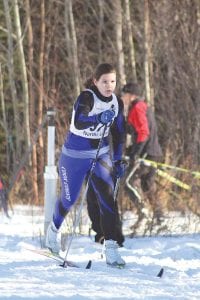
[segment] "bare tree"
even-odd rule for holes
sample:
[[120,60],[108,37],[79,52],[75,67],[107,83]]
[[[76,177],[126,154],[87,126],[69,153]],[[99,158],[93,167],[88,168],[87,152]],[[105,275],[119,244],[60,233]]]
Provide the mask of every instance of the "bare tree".
[[[34,61],[33,52],[33,30],[31,21],[30,2],[29,0],[26,0],[25,4],[26,10],[27,19],[28,35],[28,63],[29,67],[28,72],[29,90],[30,104],[30,123],[35,125],[35,100],[34,93],[33,72],[33,59]],[[32,139],[33,146],[32,147],[32,177],[33,195],[32,200],[33,198],[33,203],[37,203],[38,201],[38,187],[37,183],[38,179],[37,174],[37,148],[35,142],[34,144]],[[31,134],[31,138],[33,137],[34,133],[34,126],[32,125],[30,128]]]
[[[8,0],[4,0],[4,8],[6,21],[7,29],[8,51],[7,49],[8,60],[7,58],[10,89],[12,100],[13,109],[14,113],[13,112],[14,122],[14,128],[15,126],[17,132],[20,132],[19,116],[18,107],[18,101],[16,88],[15,81],[15,74],[14,59],[13,38],[13,31],[10,13],[10,9]],[[16,134],[16,152],[17,153],[13,152],[13,161],[15,162],[20,156],[20,136]]]
[[98,35],[98,50],[99,54],[98,59],[98,63],[101,63],[103,59],[102,50],[102,41],[103,43],[102,38],[103,29],[104,19],[104,10],[103,12],[104,1],[100,0],[98,0],[99,12],[99,18]]
[[[42,124],[43,114],[44,96],[45,98],[44,87],[44,58],[45,52],[44,54],[45,48],[45,32],[46,28],[45,21],[45,1],[41,0],[40,5],[40,22],[41,20],[40,27],[40,42],[39,63],[39,67],[38,65],[39,71],[39,87],[38,94],[39,92],[38,101],[38,106],[37,111],[38,115],[37,120],[37,125],[38,127]],[[43,194],[43,180],[44,160],[44,143],[43,139],[42,132],[39,132],[39,136],[38,159],[39,187],[39,191],[41,197]]]
[[131,20],[130,11],[130,4],[129,0],[125,0],[125,15],[127,30],[128,40],[128,44],[130,59],[129,57],[128,63],[130,63],[131,67],[132,80],[135,82],[137,82],[136,66],[135,51],[134,47],[133,36],[132,27],[134,23],[133,24],[133,20]]
[[152,94],[151,83],[151,79],[152,71],[151,73],[152,67],[152,63],[151,44],[151,31],[150,27],[149,8],[149,0],[144,0],[144,38],[145,58],[144,66],[145,70],[145,82],[146,98],[147,102],[152,104],[153,107],[154,105],[154,98]]
[[[78,58],[77,40],[76,37],[76,28],[75,28],[73,12],[72,5],[72,1],[70,0],[65,0],[65,29],[68,46],[68,48],[71,48],[69,53],[72,55],[72,59],[73,69],[70,71],[73,71],[75,96],[77,98],[80,93],[80,76]],[[69,26],[70,30],[66,27]]]
[[30,133],[29,114],[29,103],[28,84],[27,75],[25,59],[23,46],[22,39],[22,33],[20,19],[19,11],[18,0],[14,0],[14,10],[15,20],[16,32],[18,43],[19,60],[20,64],[22,80],[23,95],[24,105],[24,116],[25,122],[24,127],[26,134],[26,140],[27,146],[29,149],[30,145]]
[[9,172],[10,164],[9,146],[9,142],[8,144],[9,138],[9,133],[8,124],[6,116],[6,111],[4,95],[3,80],[3,78],[1,64],[0,65],[0,97],[1,101],[2,115],[2,121],[0,121],[0,124],[3,129],[4,129],[6,138],[6,160],[7,172]]
[[119,80],[120,84],[118,85],[123,86],[126,82],[125,68],[124,55],[122,38],[122,13],[121,0],[115,0],[113,3],[115,20],[116,38],[117,56],[119,76]]

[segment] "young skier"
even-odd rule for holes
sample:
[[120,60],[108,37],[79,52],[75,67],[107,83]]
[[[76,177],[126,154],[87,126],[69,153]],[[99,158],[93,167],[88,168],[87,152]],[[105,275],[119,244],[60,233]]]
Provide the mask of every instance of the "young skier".
[[[75,103],[73,109],[70,128],[65,140],[59,162],[59,171],[61,182],[61,194],[56,203],[53,215],[53,219],[47,230],[46,239],[46,246],[53,252],[58,253],[60,249],[60,228],[65,217],[75,202],[78,198],[82,185],[85,179],[87,180],[98,150],[99,152],[89,185],[93,187],[97,196],[101,213],[101,220],[105,241],[105,249],[106,263],[110,265],[124,265],[125,261],[121,257],[118,251],[118,246],[116,240],[116,218],[114,196],[114,182],[113,178],[117,172],[118,177],[123,175],[123,167],[121,161],[125,127],[123,112],[123,105],[122,101],[118,99],[114,93],[116,85],[116,72],[112,65],[105,63],[98,66],[93,76],[87,83],[87,89],[82,92]],[[109,135],[112,134],[112,156],[110,150]]]

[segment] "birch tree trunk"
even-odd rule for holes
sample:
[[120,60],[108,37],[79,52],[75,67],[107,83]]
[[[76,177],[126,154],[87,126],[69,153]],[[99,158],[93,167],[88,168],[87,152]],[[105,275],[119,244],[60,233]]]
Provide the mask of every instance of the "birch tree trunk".
[[[197,41],[196,45],[198,45],[198,42],[200,38],[200,1],[196,0],[197,14],[197,20],[198,30]],[[200,122],[199,118],[200,112],[200,103],[198,100],[198,111],[197,116],[198,120],[197,129],[197,135],[194,137],[197,138],[197,149],[200,149],[200,138],[199,140],[200,134]],[[198,73],[196,80],[196,91],[199,91],[200,82],[200,61],[198,61],[198,68],[197,75]],[[197,46],[198,50],[197,58],[198,57],[200,57],[200,47]],[[198,162],[200,165],[200,151],[198,151]],[[198,99],[199,92],[197,94],[197,99]]]
[[8,140],[9,142],[9,136],[8,123],[6,117],[6,110],[5,105],[4,94],[3,89],[4,91],[3,84],[3,80],[1,64],[0,65],[0,95],[1,101],[2,115],[3,117],[1,123],[0,123],[4,130],[5,130],[6,144],[6,161],[7,171],[9,174],[10,166],[10,162],[9,149],[9,145]]
[[103,4],[104,4],[102,0],[98,0],[99,12],[99,19],[98,36],[98,64],[102,63],[103,56],[102,53],[102,37],[103,25],[104,17],[103,8]]
[[71,38],[70,35],[69,18],[69,14],[68,1],[66,0],[65,3],[64,17],[65,21],[64,23],[65,29],[65,35],[67,51],[69,58],[73,57],[72,56]]
[[115,0],[114,2],[113,0],[114,12],[115,22],[116,34],[116,38],[117,54],[118,60],[117,58],[118,63],[119,79],[120,85],[120,89],[126,82],[125,70],[124,53],[123,49],[122,32],[122,13],[121,0]]
[[20,64],[22,79],[23,96],[24,106],[24,116],[25,124],[24,128],[26,133],[26,139],[27,147],[29,148],[31,143],[30,142],[30,131],[29,112],[29,101],[28,88],[28,84],[26,66],[24,52],[22,41],[22,33],[20,20],[19,11],[18,0],[14,0],[14,12],[15,20],[16,32],[18,43],[19,60]]
[[[78,52],[77,45],[76,30],[74,20],[72,5],[72,1],[70,0],[65,0],[65,34],[67,39],[67,43],[69,43],[68,48],[71,46],[70,53],[72,56],[72,62],[73,66],[72,69],[73,75],[74,91],[74,95],[76,99],[80,93],[80,73],[78,59]],[[68,30],[67,26],[69,26],[70,30]],[[71,59],[68,60],[71,61]]]
[[[41,0],[40,5],[41,22],[40,29],[40,43],[39,64],[39,81],[38,112],[37,124],[38,128],[42,123],[43,115],[43,111],[44,91],[44,57],[45,37],[45,32],[46,28],[45,23],[45,1]],[[38,160],[38,167],[39,179],[38,183],[39,187],[40,198],[43,198],[43,192],[44,182],[43,178],[44,162],[44,145],[42,133],[40,130],[39,135],[39,143],[38,156],[37,154]]]
[[[200,164],[200,104],[199,97],[200,77],[200,63],[199,58],[197,64],[196,68],[195,85],[196,113],[195,119],[196,123],[194,134],[194,152],[196,159],[194,159],[194,163],[199,164]],[[196,27],[198,28],[195,33],[196,37],[195,49],[196,48],[197,50],[198,48],[196,57],[200,58],[200,48],[199,44],[200,36],[200,1],[198,0],[195,1],[196,7],[196,19],[197,25]]]
[[145,72],[145,79],[146,101],[154,107],[154,101],[153,92],[151,86],[151,82],[152,64],[151,45],[151,32],[150,28],[149,11],[149,0],[144,0],[144,38],[145,58],[144,66]]
[[16,141],[16,152],[15,154],[15,149],[12,149],[12,145],[11,143],[11,148],[13,151],[12,156],[13,154],[13,161],[15,161],[19,159],[21,153],[20,150],[20,136],[19,134],[20,130],[19,117],[18,119],[19,114],[18,109],[18,102],[16,88],[15,83],[14,68],[14,64],[13,57],[14,59],[13,40],[13,32],[11,19],[10,14],[10,10],[8,2],[8,0],[3,0],[4,2],[4,8],[5,14],[6,24],[8,31],[7,30],[8,50],[7,52],[8,56],[7,62],[8,64],[9,82],[11,90],[11,95],[14,114],[14,127],[16,130],[17,134],[15,135]]
[[135,52],[133,39],[133,35],[132,28],[133,20],[131,20],[130,11],[130,5],[129,0],[125,0],[125,15],[127,28],[128,34],[128,40],[129,52],[130,58],[128,62],[131,67],[132,72],[132,79],[134,82],[138,82],[137,81],[136,65]]
[[[29,87],[30,107],[30,122],[31,124],[35,124],[35,101],[33,83],[33,33],[31,19],[30,7],[30,3],[29,0],[25,1],[27,19],[28,33],[28,52],[29,70],[28,75]],[[38,179],[37,174],[37,148],[35,142],[34,144],[32,139],[33,146],[32,147],[32,177],[33,195],[32,200],[34,204],[38,203],[38,187],[37,183]],[[30,128],[31,136],[31,140],[34,135],[34,131],[32,125]]]

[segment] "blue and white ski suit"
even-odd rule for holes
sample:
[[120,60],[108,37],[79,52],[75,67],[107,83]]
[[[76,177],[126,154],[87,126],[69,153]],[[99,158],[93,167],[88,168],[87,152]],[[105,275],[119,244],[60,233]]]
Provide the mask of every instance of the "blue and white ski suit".
[[123,111],[123,102],[113,94],[109,97],[103,97],[95,86],[82,92],[75,103],[73,109],[70,128],[65,140],[59,162],[59,173],[61,181],[61,194],[56,203],[53,218],[56,228],[60,227],[67,213],[78,198],[81,190],[82,184],[89,174],[93,162],[96,156],[98,146],[104,130],[104,125],[99,122],[97,116],[107,109],[114,111],[114,116],[112,121],[107,126],[101,146],[96,164],[90,182],[95,190],[100,208],[102,226],[104,233],[105,239],[111,239],[116,240],[115,227],[115,214],[113,193],[114,189],[114,180],[113,161],[121,160],[125,131],[125,127]]

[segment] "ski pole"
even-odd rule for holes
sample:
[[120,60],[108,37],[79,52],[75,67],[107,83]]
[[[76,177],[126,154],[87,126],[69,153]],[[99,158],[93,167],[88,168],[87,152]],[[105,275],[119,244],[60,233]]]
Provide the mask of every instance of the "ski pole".
[[133,188],[133,187],[130,183],[130,181],[132,177],[137,170],[140,166],[140,160],[138,159],[135,164],[133,168],[127,177],[125,183],[129,190],[130,190],[134,193],[132,194],[135,194],[141,204],[141,197],[137,190]]
[[120,181],[120,177],[117,177],[117,178],[114,191],[114,201],[116,201],[117,195],[119,188]]
[[[116,198],[118,193],[120,182],[121,176],[117,175],[116,174],[116,179],[114,191],[113,196],[115,202],[116,200]],[[126,160],[121,160],[121,165],[123,168],[123,173],[125,173],[127,167],[127,163],[128,164]],[[125,174],[121,175],[124,176],[124,175]]]
[[[88,177],[84,193],[83,197],[82,197],[78,212],[78,214],[75,220],[71,237],[69,241],[66,253],[63,264],[60,266],[64,267],[67,267],[67,259],[69,251],[71,247],[72,242],[75,234],[76,229],[79,224],[81,212],[86,198],[89,186],[90,181],[99,156],[99,154],[103,140],[105,134],[106,128],[107,130],[107,125],[105,125],[101,138],[99,142],[96,154],[96,156],[92,163],[90,171]],[[88,265],[91,266],[91,262],[89,262]],[[88,266],[85,268],[89,268]]]

